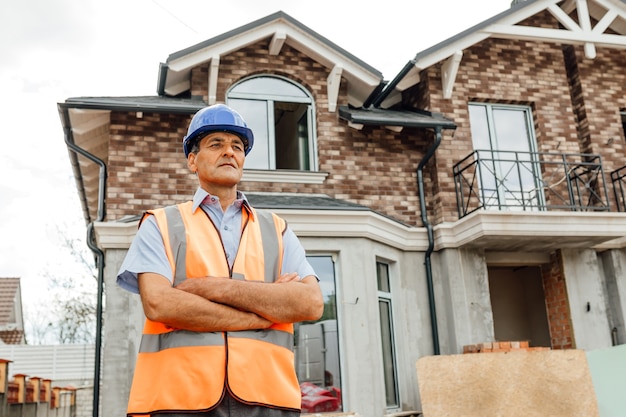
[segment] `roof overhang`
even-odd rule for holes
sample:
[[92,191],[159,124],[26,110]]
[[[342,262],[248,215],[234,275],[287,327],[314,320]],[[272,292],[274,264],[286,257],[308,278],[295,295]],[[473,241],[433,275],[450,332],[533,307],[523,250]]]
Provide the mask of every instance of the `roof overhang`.
[[395,110],[376,108],[351,108],[347,106],[339,106],[339,118],[347,121],[352,128],[360,129],[364,126],[384,126],[394,131],[398,131],[405,127],[428,129],[426,128],[456,129],[455,123],[451,120],[438,113],[434,113],[425,111],[409,110]]

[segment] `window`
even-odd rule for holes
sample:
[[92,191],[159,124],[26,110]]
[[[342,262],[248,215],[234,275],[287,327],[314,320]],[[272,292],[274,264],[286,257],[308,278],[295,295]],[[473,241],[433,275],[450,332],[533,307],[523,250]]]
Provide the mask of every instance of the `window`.
[[625,137],[626,135],[626,112],[621,112],[621,118],[623,130]]
[[480,160],[478,165],[482,202],[486,208],[507,209],[534,209],[545,206],[541,183],[541,176],[537,159],[536,146],[530,107],[525,106],[503,105],[480,103],[474,103],[469,106],[471,132],[476,158]]
[[297,323],[294,330],[296,369],[301,388],[302,398],[302,413],[309,413],[342,411],[341,382],[338,330],[337,325],[337,317],[334,263],[332,256],[306,256],[318,275],[324,299],[324,311],[322,316],[318,321]]
[[395,408],[399,407],[399,401],[398,386],[396,370],[396,362],[393,321],[391,291],[389,275],[389,265],[381,262],[377,262],[377,275],[378,289],[379,313],[382,348],[382,361],[384,368],[385,395],[387,408]]
[[316,145],[314,129],[314,104],[311,95],[301,86],[286,78],[274,76],[257,76],[243,80],[234,86],[227,92],[228,104],[240,112],[253,132],[255,139],[253,151],[247,156],[244,168],[263,170],[287,170],[316,171]]

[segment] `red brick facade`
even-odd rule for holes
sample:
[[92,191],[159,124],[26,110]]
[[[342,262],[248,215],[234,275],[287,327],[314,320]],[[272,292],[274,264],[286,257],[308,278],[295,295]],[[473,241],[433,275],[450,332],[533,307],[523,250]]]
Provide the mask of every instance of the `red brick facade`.
[[542,266],[543,282],[548,320],[550,332],[552,349],[568,349],[575,348],[573,331],[565,278],[563,275],[562,259],[560,251],[550,254],[550,264]]
[[[267,41],[263,41],[221,58],[217,96],[217,102],[224,102],[228,88],[242,79],[255,74],[271,74],[283,76],[306,87],[315,100],[319,171],[329,173],[323,184],[308,184],[245,182],[239,186],[242,191],[301,193],[323,193],[335,198],[363,205],[412,225],[421,225],[416,177],[416,169],[425,149],[430,145],[433,137],[417,129],[407,129],[399,134],[386,129],[366,127],[360,131],[352,128],[339,119],[336,112],[329,112],[326,86],[328,74],[326,69],[295,49],[285,46],[279,56],[269,56]],[[112,118],[107,204],[108,221],[138,214],[147,209],[189,199],[196,187],[196,181],[187,170],[181,144],[189,120],[189,116],[162,115],[145,112],[140,120],[132,113],[113,113]],[[201,96],[206,102],[208,87],[208,64],[192,70],[192,95]],[[339,103],[347,103],[346,90],[342,85]],[[429,174],[426,181],[432,183]]]

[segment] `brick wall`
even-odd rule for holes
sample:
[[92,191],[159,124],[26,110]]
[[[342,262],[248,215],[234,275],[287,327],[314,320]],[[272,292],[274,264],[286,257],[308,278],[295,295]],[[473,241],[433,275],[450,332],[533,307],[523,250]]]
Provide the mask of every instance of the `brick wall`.
[[[286,45],[279,56],[269,56],[267,41],[263,41],[221,58],[217,98],[218,102],[224,102],[227,89],[236,82],[248,76],[259,73],[280,75],[303,85],[315,98],[319,170],[330,173],[323,184],[303,184],[247,182],[240,184],[241,191],[303,193],[321,193],[340,199],[363,205],[410,224],[420,224],[419,202],[416,180],[416,168],[426,149],[432,142],[432,135],[417,129],[407,129],[399,134],[385,129],[366,127],[361,131],[351,128],[334,113],[327,112],[326,85],[328,70],[304,55]],[[107,198],[107,220],[115,220],[127,215],[136,215],[147,209],[182,201],[191,197],[197,186],[195,178],[188,172],[182,151],[181,142],[190,119],[188,116],[162,115],[155,113],[143,113],[142,119],[137,119],[135,113],[114,113],[112,115]],[[192,70],[192,94],[207,99],[208,64]],[[347,103],[345,80],[340,89],[339,103]]]
[[542,277],[544,289],[548,321],[551,338],[551,344],[553,349],[568,349],[575,348],[571,318],[567,293],[566,282],[563,274],[562,259],[560,251],[556,251],[550,255],[550,264],[542,266]]
[[[473,149],[468,110],[469,102],[509,103],[530,106],[533,112],[535,133],[539,152],[583,153],[587,152],[601,154],[606,173],[624,165],[625,142],[619,111],[626,109],[626,55],[623,51],[598,48],[596,59],[584,59],[582,47],[564,48],[557,44],[499,39],[488,39],[464,51],[451,99],[443,99],[441,72],[441,63],[421,72],[421,84],[405,94],[404,101],[410,105],[442,113],[456,122],[457,128],[453,138],[445,138],[436,155],[438,185],[433,188],[438,194],[432,215],[435,223],[457,220],[457,213],[452,168],[455,163],[471,153]],[[552,17],[547,12],[522,23],[545,27],[557,27]]]
[[[440,65],[424,70],[419,84],[405,93],[403,99],[406,105],[442,113],[456,122],[456,132],[445,131],[442,144],[424,172],[428,213],[433,224],[458,220],[452,166],[473,151],[468,109],[469,102],[509,103],[530,106],[534,119],[534,125],[539,151],[573,153],[592,152],[601,154],[607,171],[623,165],[625,145],[619,110],[626,109],[626,57],[623,51],[599,49],[595,60],[583,59],[581,48],[563,48],[557,44],[497,39],[488,39],[464,51],[451,99],[443,99]],[[323,184],[294,184],[251,182],[241,183],[240,190],[247,191],[320,193],[366,206],[412,225],[421,225],[415,171],[420,160],[433,141],[432,133],[418,129],[404,129],[400,134],[381,128],[366,127],[361,131],[351,128],[334,113],[328,113],[326,83],[329,70],[286,44],[279,56],[269,56],[267,39],[221,57],[217,90],[217,102],[224,102],[227,90],[235,83],[253,74],[271,74],[283,76],[304,86],[315,98],[319,170],[330,173]],[[146,209],[182,201],[188,198],[196,188],[195,178],[188,172],[181,150],[181,141],[189,121],[188,116],[146,113],[138,120],[133,113],[113,113],[107,200],[107,220],[114,220],[126,215],[136,215]],[[192,95],[207,98],[209,66],[205,64],[192,70]],[[554,28],[554,19],[547,13],[526,23]],[[347,103],[347,87],[344,80],[340,89],[339,104]]]

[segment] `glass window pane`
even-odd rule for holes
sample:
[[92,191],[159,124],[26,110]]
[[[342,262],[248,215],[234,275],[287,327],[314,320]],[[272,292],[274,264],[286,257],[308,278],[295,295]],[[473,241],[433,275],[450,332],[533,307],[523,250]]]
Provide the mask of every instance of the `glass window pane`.
[[[275,124],[274,128],[276,141],[276,169],[286,169],[301,170],[306,169],[302,164],[301,154],[306,154],[308,159],[308,136],[307,115],[308,105],[299,103],[287,102],[274,102],[274,116]],[[305,136],[304,149],[301,148],[303,144],[300,136],[302,127],[306,129]]]
[[524,109],[508,109],[494,108],[493,111],[495,134],[497,142],[497,150],[530,152],[531,151],[527,126],[526,113]]
[[304,322],[295,324],[295,345],[296,369],[302,392],[302,413],[309,413],[342,411],[340,363],[337,321],[334,263],[331,256],[307,256],[307,260],[311,263],[320,281],[320,285],[324,299],[324,311],[322,317],[317,322]]
[[306,99],[308,103],[310,100],[307,95],[307,94],[295,85],[285,81],[283,79],[274,77],[255,77],[242,82],[238,84],[231,90],[230,94],[244,94],[247,96],[251,96],[256,95],[264,98],[273,97],[271,98],[287,97],[293,99],[299,98]]
[[487,150],[491,149],[491,145],[488,122],[487,115],[487,107],[482,105],[469,105],[470,124],[473,146],[475,150]]
[[383,263],[377,262],[377,273],[378,287],[378,291],[389,293],[390,289],[388,271],[388,265]]
[[281,77],[259,76],[242,81],[228,91],[228,104],[234,107],[243,115],[255,136],[255,146],[246,159],[245,169],[255,169],[316,170],[314,128],[312,124],[314,107],[312,98],[302,86]]
[[398,399],[395,368],[395,359],[393,342],[392,325],[391,305],[390,300],[379,299],[379,311],[381,327],[381,336],[383,356],[384,375],[386,402],[387,407],[394,407],[398,406]]
[[235,109],[241,114],[249,128],[253,130],[254,140],[253,148],[246,157],[244,168],[249,169],[270,169],[270,150],[268,124],[268,119],[267,102],[258,100],[229,99],[228,104]]

